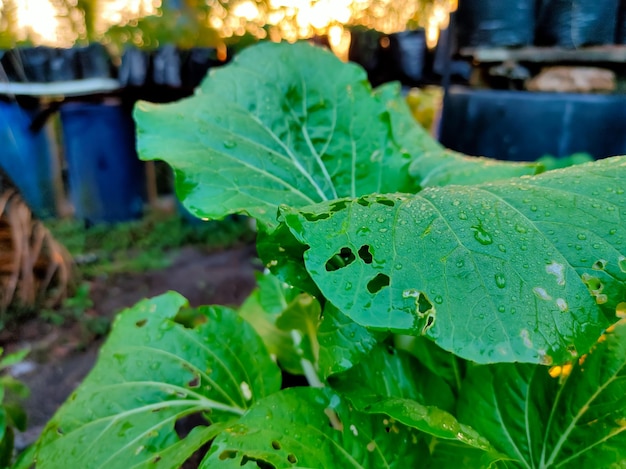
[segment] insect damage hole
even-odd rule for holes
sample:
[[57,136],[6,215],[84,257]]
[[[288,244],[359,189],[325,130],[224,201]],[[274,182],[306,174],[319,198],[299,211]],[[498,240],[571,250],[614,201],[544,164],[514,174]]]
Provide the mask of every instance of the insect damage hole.
[[375,294],[379,292],[384,288],[390,286],[390,277],[385,274],[379,273],[373,279],[369,281],[367,285],[367,289],[370,293]]
[[326,262],[325,267],[326,271],[331,272],[339,270],[348,266],[354,262],[356,258],[351,248],[347,247],[343,247],[339,252],[333,256]]
[[369,245],[362,245],[358,252],[359,257],[367,264],[372,264],[373,260],[373,257]]

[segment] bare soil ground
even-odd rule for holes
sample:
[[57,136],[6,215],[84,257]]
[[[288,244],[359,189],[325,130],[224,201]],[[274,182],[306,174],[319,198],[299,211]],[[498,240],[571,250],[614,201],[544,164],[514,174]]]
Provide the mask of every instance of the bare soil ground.
[[[230,305],[239,305],[255,286],[254,272],[260,269],[253,246],[247,245],[216,253],[208,253],[197,247],[185,247],[179,250],[170,266],[164,269],[142,273],[129,273],[106,278],[97,278],[91,282],[90,295],[94,307],[84,313],[90,317],[113,318],[118,312],[144,298],[155,296],[170,290],[177,291],[186,297],[192,306],[215,304]],[[68,326],[55,326],[36,318],[0,334],[0,343],[9,350],[27,347],[32,351],[26,362],[13,371],[16,376],[31,388],[31,395],[25,404],[30,428],[16,438],[16,447],[24,447],[35,440],[48,420],[92,368],[103,338],[95,338],[87,331],[80,320]]]

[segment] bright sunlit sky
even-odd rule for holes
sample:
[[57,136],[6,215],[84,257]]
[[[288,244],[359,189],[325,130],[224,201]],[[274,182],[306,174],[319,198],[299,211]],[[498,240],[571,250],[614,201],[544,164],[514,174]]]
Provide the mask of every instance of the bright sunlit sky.
[[[216,0],[206,0],[212,8],[207,23],[226,37],[236,34],[242,34],[247,31],[260,37],[266,33],[260,26],[267,24],[276,26],[270,33],[272,39],[284,38],[290,40],[322,33],[328,34],[331,44],[338,45],[345,37],[344,24],[362,24],[388,33],[402,29],[408,20],[417,14],[418,2],[414,0],[332,0],[269,0],[269,10],[263,12],[254,0],[231,1],[230,15]],[[13,0],[20,39],[28,37],[36,43],[54,46],[68,46],[74,41],[76,32],[69,31],[66,12],[60,11],[53,0]],[[162,0],[100,0],[99,5],[97,30],[103,32],[112,25],[125,23],[156,12]],[[430,44],[436,39],[439,28],[446,26],[449,10],[456,7],[456,0],[435,0],[426,28]],[[10,0],[0,0],[1,6]]]

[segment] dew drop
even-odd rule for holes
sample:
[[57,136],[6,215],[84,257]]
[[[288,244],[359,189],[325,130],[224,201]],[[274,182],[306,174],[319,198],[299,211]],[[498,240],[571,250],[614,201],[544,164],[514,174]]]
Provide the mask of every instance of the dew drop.
[[503,273],[498,273],[496,274],[495,275],[495,280],[497,287],[501,289],[506,287],[506,279]]
[[443,302],[443,297],[439,295],[438,295],[434,297],[434,302],[438,304],[442,304]]
[[236,147],[237,145],[235,141],[231,140],[224,140],[223,145],[224,147],[228,149],[232,149]]
[[621,271],[621,272],[626,273],[626,257],[622,256],[620,256],[618,260],[618,265]]
[[464,212],[460,212],[458,216],[459,218],[459,219],[463,220],[467,220],[468,218],[466,213]]
[[463,259],[461,259],[456,262],[456,266],[459,268],[462,268],[463,267],[465,263]]
[[382,217],[377,217],[377,222],[381,223],[385,222],[385,218],[381,216]]
[[504,313],[506,310],[506,308],[502,305],[498,307],[498,311],[501,313]]
[[579,234],[578,234],[577,238],[580,240],[586,240],[587,238],[587,236],[585,234],[581,233]]
[[485,231],[481,225],[475,225],[470,228],[474,233],[474,237],[480,244],[484,245],[488,245],[492,244],[493,240],[490,234],[486,231]]
[[395,265],[395,269],[397,270],[401,270],[403,267],[403,265],[399,263]]
[[502,244],[499,244],[498,247],[499,250],[504,253],[507,251],[506,246]]
[[516,224],[515,229],[518,233],[527,233],[527,228],[521,225],[517,225]]
[[351,282],[346,282],[345,287],[345,291],[347,291],[351,290],[353,286]]

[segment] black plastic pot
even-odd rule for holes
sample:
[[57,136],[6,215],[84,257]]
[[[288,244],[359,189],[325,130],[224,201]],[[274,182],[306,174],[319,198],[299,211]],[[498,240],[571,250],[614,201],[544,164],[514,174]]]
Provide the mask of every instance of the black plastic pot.
[[41,83],[74,80],[89,78],[110,78],[113,74],[113,68],[111,59],[105,48],[99,44],[94,44],[89,46],[69,49],[59,49],[43,47],[13,49],[4,53],[1,62],[9,80],[13,82],[32,82]]
[[616,33],[616,44],[626,44],[626,0],[620,0],[620,4],[617,18]]
[[424,30],[413,30],[389,35],[391,53],[393,58],[395,71],[399,80],[403,83],[409,85],[416,85],[422,78],[425,64],[426,52],[427,48],[426,43],[426,39]]
[[572,48],[590,45],[612,44],[615,40],[619,5],[620,0],[540,0],[536,33],[536,44],[544,46],[558,46]]
[[533,161],[546,154],[561,157],[585,151],[596,158],[626,154],[626,95],[608,95],[539,93],[514,91],[473,90],[461,87],[452,87],[445,101],[440,131],[440,140],[446,147],[471,155],[481,155],[504,160]]
[[458,17],[459,47],[473,46],[521,46],[533,44],[535,21],[535,0],[464,0],[459,2]]

